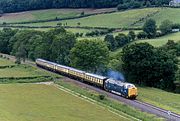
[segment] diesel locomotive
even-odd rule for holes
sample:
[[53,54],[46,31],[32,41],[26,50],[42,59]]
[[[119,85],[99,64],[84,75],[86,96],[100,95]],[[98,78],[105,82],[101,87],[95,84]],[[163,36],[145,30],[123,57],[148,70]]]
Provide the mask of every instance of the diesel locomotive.
[[136,98],[138,94],[137,93],[137,87],[136,89],[135,85],[128,83],[123,83],[125,82],[115,80],[107,77],[94,74],[79,70],[71,67],[65,66],[55,63],[46,60],[40,59],[36,59],[36,65],[40,67],[48,70],[53,71],[60,74],[73,78],[89,83],[97,86],[109,92],[117,94],[122,96],[126,98],[133,99],[135,99]]

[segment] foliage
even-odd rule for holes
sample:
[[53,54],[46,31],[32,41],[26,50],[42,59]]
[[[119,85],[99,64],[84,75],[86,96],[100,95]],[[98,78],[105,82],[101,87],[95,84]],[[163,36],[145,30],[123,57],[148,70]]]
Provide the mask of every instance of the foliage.
[[102,100],[106,99],[105,98],[105,95],[101,95],[103,94],[99,95],[99,99]]
[[125,45],[130,42],[130,41],[129,37],[124,34],[121,33],[119,34],[115,37],[115,39],[117,43],[117,48],[121,47]]
[[[142,6],[146,6],[146,0],[100,0],[96,1],[96,0],[91,1],[83,0],[73,0],[75,1],[67,0],[25,0],[21,1],[13,0],[1,0],[0,3],[0,10],[1,10],[6,13],[7,12],[14,12],[32,10],[42,9],[53,8],[105,8],[116,7],[119,3],[121,6],[121,4],[125,5],[126,3],[127,8],[138,8]],[[170,0],[158,0],[158,3],[156,0],[152,0],[148,2],[150,2],[150,5],[157,6],[168,5]]]
[[167,51],[172,54],[178,56],[180,56],[180,42],[175,43],[173,40],[168,40],[168,41],[164,46],[160,47],[165,50],[166,51]]
[[10,40],[12,36],[13,37],[16,33],[18,30],[13,30],[9,28],[5,28],[1,31],[0,32],[0,52],[10,54],[12,47],[12,45],[10,41],[12,40]]
[[54,40],[53,41],[51,46],[52,54],[51,59],[56,62],[64,65],[69,65],[70,61],[69,54],[71,49],[73,48],[76,41],[76,39],[74,35],[74,34],[67,32],[68,33],[64,32],[66,33],[61,33],[55,36]]
[[117,46],[117,43],[113,35],[108,34],[108,35],[105,36],[104,41],[107,42],[107,43],[109,50],[115,50]]
[[136,37],[136,36],[135,32],[131,30],[132,31],[129,31],[128,36],[132,42],[133,41],[134,41]]
[[79,40],[72,49],[70,54],[71,60],[71,65],[76,68],[78,68],[82,70],[93,72],[95,73],[100,71],[104,70],[104,66],[107,65],[109,54],[109,50],[105,42],[101,40],[98,40],[94,39],[90,40],[84,39],[86,40]]
[[157,25],[156,27],[156,21],[152,19],[150,19],[146,21],[143,27],[143,30],[146,34],[147,32],[147,37],[150,38],[154,38],[156,35],[156,29]]
[[136,83],[149,86],[161,88],[162,89],[173,90],[174,88],[175,74],[177,70],[177,58],[171,54],[159,48],[155,48],[147,43],[138,43],[140,44],[135,44],[128,46],[124,47],[123,50],[122,60],[123,62],[123,69],[125,72],[129,80],[130,80]]
[[124,1],[122,5],[122,3],[117,6],[117,9],[120,10],[130,9],[137,8],[141,8],[143,4],[143,2],[141,1],[132,0],[130,1]]
[[166,20],[162,22],[159,28],[162,34],[164,35],[172,32],[172,28],[173,24],[171,21],[167,20]]
[[139,39],[143,39],[147,38],[147,34],[144,32],[139,32],[137,35],[138,40]]

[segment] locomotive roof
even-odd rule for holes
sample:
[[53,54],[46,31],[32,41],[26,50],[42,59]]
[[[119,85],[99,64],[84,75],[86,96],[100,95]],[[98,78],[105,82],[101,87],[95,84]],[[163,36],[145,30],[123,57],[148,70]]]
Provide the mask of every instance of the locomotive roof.
[[90,73],[86,73],[86,75],[87,75],[101,79],[106,79],[107,77],[95,74]]

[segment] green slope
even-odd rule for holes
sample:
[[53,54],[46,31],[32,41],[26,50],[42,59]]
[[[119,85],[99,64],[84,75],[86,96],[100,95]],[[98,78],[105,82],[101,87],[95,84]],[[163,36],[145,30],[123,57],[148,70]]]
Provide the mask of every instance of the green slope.
[[[128,27],[136,21],[137,21],[141,18],[158,11],[161,8],[147,8],[143,9],[129,10],[128,11],[112,13],[110,14],[104,14],[96,15],[88,17],[78,19],[68,20],[61,21],[61,23],[67,23],[68,26],[77,26],[77,23],[80,22],[81,24],[80,26],[97,27],[108,27],[113,28]],[[59,21],[55,21],[57,22],[48,22],[40,23],[26,24],[26,26],[56,26]]]

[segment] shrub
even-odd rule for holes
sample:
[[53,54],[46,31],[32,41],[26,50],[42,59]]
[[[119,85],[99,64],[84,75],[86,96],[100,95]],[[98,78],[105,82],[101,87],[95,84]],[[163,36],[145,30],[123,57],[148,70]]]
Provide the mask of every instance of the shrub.
[[144,32],[139,32],[137,35],[138,40],[139,39],[143,39],[147,38],[147,34]]
[[102,100],[106,99],[105,98],[105,95],[101,95],[103,94],[99,95],[99,99]]

